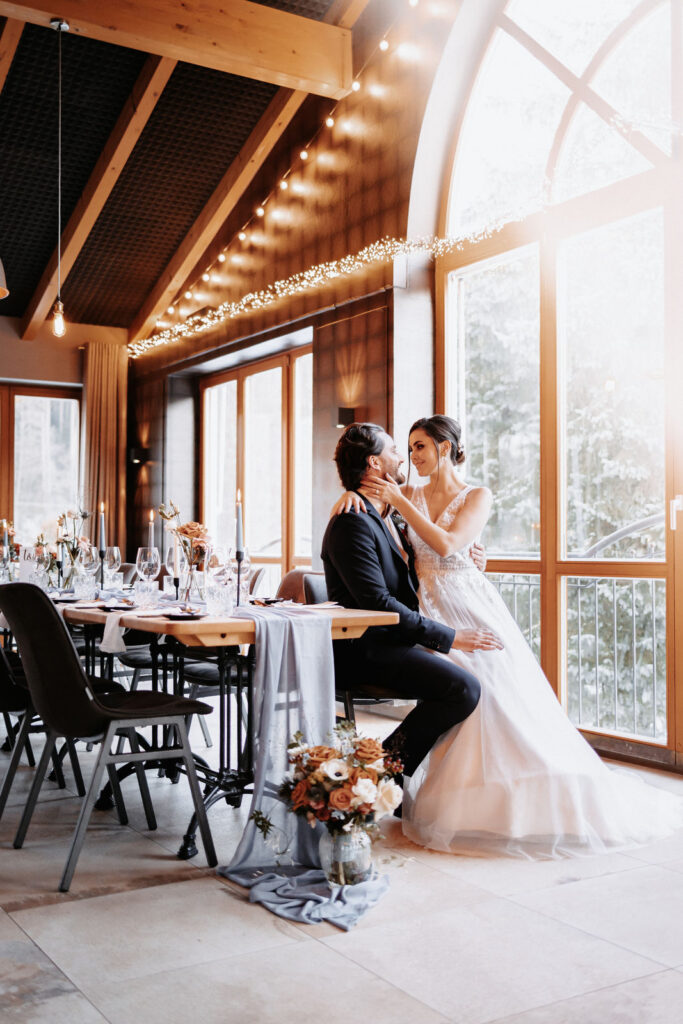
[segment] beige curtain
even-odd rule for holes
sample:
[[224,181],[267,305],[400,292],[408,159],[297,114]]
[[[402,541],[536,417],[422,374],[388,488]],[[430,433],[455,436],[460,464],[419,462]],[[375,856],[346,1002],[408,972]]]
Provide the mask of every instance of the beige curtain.
[[[126,472],[127,410],[127,377],[128,355],[126,345],[92,341],[87,347],[85,361],[84,495],[86,507],[93,513],[99,512],[101,502],[105,502],[107,544],[119,546],[124,560],[126,549]],[[97,544],[99,517],[94,514],[90,527],[90,539]]]

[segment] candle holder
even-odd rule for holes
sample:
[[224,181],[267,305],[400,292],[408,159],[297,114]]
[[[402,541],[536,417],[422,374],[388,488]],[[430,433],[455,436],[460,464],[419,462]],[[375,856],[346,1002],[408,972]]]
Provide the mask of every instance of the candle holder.
[[235,552],[235,557],[237,564],[237,582],[236,605],[240,606],[241,590],[241,567],[244,556],[244,551],[237,549]]
[[173,576],[173,583],[175,590],[175,600],[178,601],[179,599],[179,590],[180,578],[176,576]]
[[61,588],[63,580],[62,569],[62,560],[58,558],[55,562],[58,574],[57,579],[58,589],[62,589]]
[[104,561],[106,550],[101,549],[99,550],[100,562],[100,586],[101,590],[104,590]]

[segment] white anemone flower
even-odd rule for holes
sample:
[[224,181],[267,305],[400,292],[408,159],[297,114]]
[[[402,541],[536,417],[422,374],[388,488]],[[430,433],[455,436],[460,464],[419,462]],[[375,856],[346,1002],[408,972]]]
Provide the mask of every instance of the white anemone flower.
[[328,777],[334,781],[345,781],[349,776],[349,770],[348,766],[344,760],[338,758],[334,758],[323,763],[320,768]]

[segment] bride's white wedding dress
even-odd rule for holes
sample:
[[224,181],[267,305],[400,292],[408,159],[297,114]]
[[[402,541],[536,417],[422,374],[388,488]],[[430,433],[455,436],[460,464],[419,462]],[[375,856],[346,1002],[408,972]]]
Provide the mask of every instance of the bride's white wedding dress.
[[[443,559],[410,529],[408,534],[415,551],[421,609],[425,615],[457,628],[485,626],[499,634],[505,650],[467,654],[454,650],[448,656],[475,675],[481,683],[481,700],[469,719],[445,733],[411,779],[406,779],[402,831],[416,843],[438,850],[476,854],[491,852],[530,857],[576,856],[653,840],[683,827],[683,799],[646,783],[630,772],[608,768],[569,721],[502,598],[464,550]],[[449,529],[469,486],[448,505],[436,522],[444,529]],[[422,514],[430,518],[421,486],[407,494]]]

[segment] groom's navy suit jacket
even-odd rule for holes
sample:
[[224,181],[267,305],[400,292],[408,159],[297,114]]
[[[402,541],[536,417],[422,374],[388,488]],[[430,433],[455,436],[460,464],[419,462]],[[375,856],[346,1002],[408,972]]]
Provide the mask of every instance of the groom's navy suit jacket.
[[[420,615],[417,593],[418,582],[412,564],[412,554],[407,564],[382,519],[372,505],[366,501],[367,513],[348,512],[337,516],[329,522],[322,544],[322,556],[329,597],[344,607],[397,612],[399,616],[399,625],[390,627],[372,627],[365,632],[361,648],[376,643],[412,646],[418,644],[443,653],[449,652],[455,633],[455,629]],[[345,648],[348,641],[341,641]]]

